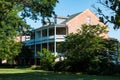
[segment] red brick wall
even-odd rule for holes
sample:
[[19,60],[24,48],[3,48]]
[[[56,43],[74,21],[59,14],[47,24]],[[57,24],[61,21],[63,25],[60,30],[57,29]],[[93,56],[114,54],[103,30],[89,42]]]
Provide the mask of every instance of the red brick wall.
[[[99,18],[90,10],[88,9],[78,15],[74,18],[67,22],[66,24],[68,27],[68,34],[71,33],[76,33],[78,28],[79,30],[81,26],[81,25],[85,24],[98,25],[96,24],[105,25],[103,23],[99,22]],[[104,38],[108,38],[108,34],[101,34],[104,35]],[[87,19],[90,18],[90,23],[88,23]]]

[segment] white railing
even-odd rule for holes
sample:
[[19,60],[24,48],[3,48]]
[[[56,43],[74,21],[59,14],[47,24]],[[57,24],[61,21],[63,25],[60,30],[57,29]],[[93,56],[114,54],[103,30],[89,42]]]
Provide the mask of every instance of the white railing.
[[56,35],[56,39],[64,39],[65,37],[65,35]]
[[[31,44],[40,42],[45,41],[54,40],[55,39],[55,40],[61,42],[59,41],[64,41],[65,39],[65,35],[58,35],[54,36],[55,35],[46,37],[38,38],[34,39],[36,40],[33,39],[25,41],[23,42],[26,44]],[[56,37],[56,39],[54,38]]]

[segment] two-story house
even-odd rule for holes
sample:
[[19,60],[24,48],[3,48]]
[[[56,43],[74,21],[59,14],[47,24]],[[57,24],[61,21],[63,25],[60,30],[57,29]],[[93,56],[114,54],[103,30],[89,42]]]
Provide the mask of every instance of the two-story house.
[[[72,33],[76,33],[78,28],[79,30],[81,26],[81,25],[85,24],[98,25],[96,24],[104,25],[104,23],[100,22],[99,18],[90,10],[88,9],[84,11],[76,14],[70,15],[69,15],[66,17],[59,17],[57,16],[53,24],[52,22],[51,25],[49,25],[43,26],[32,31],[31,38],[31,39],[24,42],[26,46],[29,46],[34,49],[34,53],[36,57],[37,55],[37,51],[42,51],[43,48],[45,48],[53,52],[55,56],[56,55],[58,54],[58,49],[57,45],[61,42],[64,42],[65,40],[65,36],[68,34]],[[108,34],[103,34],[104,38],[108,38]]]

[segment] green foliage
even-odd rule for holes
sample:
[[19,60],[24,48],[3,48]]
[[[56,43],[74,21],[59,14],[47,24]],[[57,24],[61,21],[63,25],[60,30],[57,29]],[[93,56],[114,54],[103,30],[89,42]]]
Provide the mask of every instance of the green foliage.
[[[22,26],[23,29],[27,29],[31,27],[30,26],[26,24],[26,17],[28,17],[33,20],[38,20],[38,17],[49,17],[53,16],[53,13],[55,16],[54,9],[54,8],[56,4],[57,0],[0,0],[0,51],[1,55],[0,53],[2,59],[8,59],[19,54],[17,53],[20,53],[20,48],[21,44],[19,45],[17,44],[20,44],[13,41],[13,39],[14,41],[17,35],[18,37],[18,30],[20,33],[19,29],[20,31]],[[18,48],[19,46],[19,50]],[[12,53],[12,57],[11,55]],[[19,16],[20,15],[22,16]]]
[[21,53],[19,55],[20,57],[29,58],[34,58],[34,55],[32,49],[28,46],[23,45],[22,48]]
[[55,7],[57,2],[59,1],[57,0],[8,0],[10,1],[6,0],[1,0],[0,3],[1,7],[0,5],[1,9],[0,7],[1,12],[6,13],[8,13],[14,9],[14,10],[17,9],[15,10],[20,12],[21,11],[23,12],[21,14],[23,18],[25,17],[29,17],[29,18],[37,20],[38,18],[38,16],[51,17],[54,13],[55,15],[54,11],[54,7]]
[[70,71],[74,72],[72,71],[78,72],[80,71],[85,72],[87,71],[88,72],[93,70],[94,68],[94,71],[100,71],[101,69],[101,67],[104,67],[104,66],[99,66],[104,63],[105,67],[106,67],[108,63],[111,63],[109,62],[113,60],[112,59],[111,55],[112,55],[116,54],[114,53],[116,48],[115,49],[114,43],[109,42],[111,41],[105,40],[102,38],[105,36],[101,36],[101,34],[105,34],[107,33],[106,28],[107,28],[106,26],[94,25],[83,25],[79,31],[78,29],[78,33],[74,34],[71,34],[66,37],[66,42],[62,43],[59,48],[61,52],[63,52],[67,58],[65,61],[65,64],[67,65],[64,66],[67,71]]
[[40,63],[42,69],[48,70],[52,70],[52,67],[54,62],[55,56],[52,54],[53,53],[48,50],[44,48],[42,51],[42,53],[40,52],[38,52],[38,54],[40,57],[41,58]]
[[118,44],[118,58],[120,61],[120,41]]
[[55,63],[53,67],[54,67],[54,71],[56,72],[60,71],[65,72],[74,72],[72,73],[77,72],[86,72],[86,68],[87,68],[89,64],[87,65],[83,65],[85,64],[85,60],[84,62],[78,60],[74,60],[66,59],[64,61],[60,61]]
[[19,0],[15,2],[21,5],[20,6],[24,7],[22,9],[23,11],[21,15],[24,17],[30,17],[32,19],[37,20],[38,18],[38,16],[47,17],[52,17],[50,16],[55,15],[54,8],[55,7],[57,2],[59,1],[57,0],[22,0],[24,1]]
[[[120,11],[120,1],[118,0],[98,0],[98,4],[99,3],[104,6],[104,7],[108,9],[108,13],[111,13],[109,14],[104,13],[104,11],[100,8],[99,8],[96,10],[100,13],[98,14],[101,15],[105,22],[105,23],[108,22],[115,24],[114,25],[114,29],[119,29],[120,27],[120,13],[119,15]],[[110,14],[113,13],[112,15]]]
[[32,79],[39,80],[119,80],[120,78],[119,74],[118,76],[110,75],[112,76],[107,76],[103,75],[102,77],[102,75],[98,76],[99,75],[92,75],[80,74],[76,73],[78,74],[65,73],[67,74],[63,73],[56,73],[48,71],[36,70],[32,70],[24,68],[15,69],[11,68],[12,69],[0,69],[0,80],[17,80],[15,79],[20,80],[28,80]]
[[[22,45],[21,52],[15,57],[15,61],[16,60],[18,65],[29,65],[33,64],[32,58],[33,60],[34,58],[34,54],[32,50],[34,50],[29,47],[24,45]],[[23,59],[24,59],[24,60],[23,61]]]
[[60,62],[56,62],[53,66],[53,69],[55,72],[60,71],[67,71],[65,70],[65,66],[64,62],[66,61],[58,61]]
[[[67,58],[73,58],[75,59],[77,57],[82,60],[86,57],[87,58],[91,58],[96,57],[92,55],[96,55],[102,51],[103,51],[104,47],[104,46],[103,44],[99,44],[104,40],[102,38],[97,35],[99,35],[104,32],[106,32],[105,29],[105,27],[102,27],[99,25],[94,26],[96,25],[91,26],[93,25],[83,25],[81,29],[82,30],[78,30],[78,33],[74,34],[71,34],[66,37],[66,42],[62,43],[60,47],[60,49],[63,53],[64,51],[67,56]],[[94,54],[95,53],[97,54]]]
[[6,40],[2,41],[2,45],[0,45],[0,58],[2,59],[13,60],[15,57],[16,56],[18,55],[21,50],[20,50],[22,46],[21,43],[14,41],[16,40],[10,39],[4,39]]

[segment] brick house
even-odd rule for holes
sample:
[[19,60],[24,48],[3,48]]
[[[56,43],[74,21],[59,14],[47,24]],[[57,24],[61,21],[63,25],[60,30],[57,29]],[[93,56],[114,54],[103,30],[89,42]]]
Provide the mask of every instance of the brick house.
[[[45,25],[32,31],[31,35],[31,39],[29,40],[24,41],[25,45],[31,47],[32,50],[33,48],[34,52],[34,56],[38,57],[37,56],[37,51],[42,51],[43,48],[45,48],[53,52],[55,56],[56,55],[58,54],[57,48],[57,44],[61,43],[59,42],[64,42],[65,40],[65,36],[68,34],[72,33],[76,33],[77,29],[80,29],[81,25],[86,24],[96,25],[99,24],[103,26],[105,24],[101,22],[100,22],[99,18],[90,10],[88,9],[82,12],[71,15],[69,15],[66,17],[58,17],[57,15],[56,19],[54,19],[55,21],[49,25]],[[103,34],[101,35],[105,37],[103,38],[108,38],[108,34]]]

